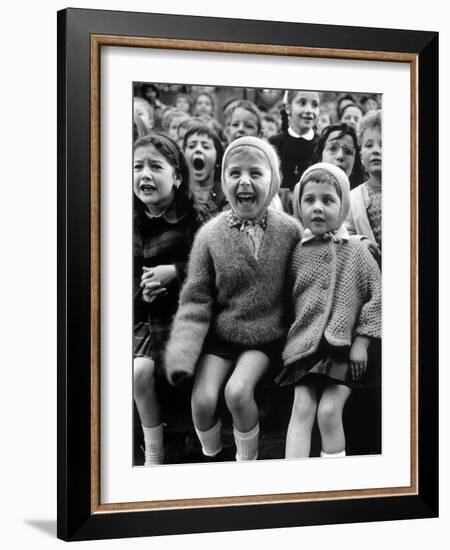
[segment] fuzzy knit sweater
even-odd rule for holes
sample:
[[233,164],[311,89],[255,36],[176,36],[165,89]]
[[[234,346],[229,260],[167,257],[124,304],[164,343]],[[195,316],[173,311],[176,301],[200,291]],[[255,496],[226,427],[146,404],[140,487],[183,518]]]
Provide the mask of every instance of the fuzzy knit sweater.
[[289,330],[286,344],[283,354],[283,361],[285,366],[310,355],[316,351],[323,337],[333,346],[350,346],[356,334],[376,339],[381,337],[381,276],[378,266],[363,242],[352,239],[338,243],[331,240],[314,239],[303,244],[298,244],[292,256],[289,269],[289,276],[293,285],[293,297],[295,312],[295,319]]
[[190,255],[187,278],[181,293],[179,306],[166,350],[165,368],[169,381],[174,381],[174,375],[184,374],[192,375],[200,356],[206,335],[210,329],[222,340],[233,343],[247,345],[260,345],[285,337],[288,328],[285,310],[287,295],[286,274],[289,259],[300,237],[300,228],[296,221],[285,213],[268,209],[267,224],[257,260],[253,255],[237,227],[229,227],[226,213],[221,213],[202,227],[197,234]]

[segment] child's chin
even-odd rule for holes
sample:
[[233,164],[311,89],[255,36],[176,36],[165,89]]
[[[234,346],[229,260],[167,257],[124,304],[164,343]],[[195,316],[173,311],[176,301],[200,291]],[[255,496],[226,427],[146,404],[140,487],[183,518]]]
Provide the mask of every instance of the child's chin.
[[249,220],[253,219],[257,217],[258,213],[256,209],[247,207],[247,208],[240,206],[236,207],[236,212],[239,217],[243,219]]

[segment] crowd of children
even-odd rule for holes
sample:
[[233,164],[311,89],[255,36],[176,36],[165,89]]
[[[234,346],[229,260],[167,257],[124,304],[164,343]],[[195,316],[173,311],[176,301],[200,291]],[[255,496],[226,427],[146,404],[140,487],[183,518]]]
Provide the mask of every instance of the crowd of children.
[[342,411],[351,393],[380,383],[382,206],[382,118],[378,95],[334,94],[303,90],[234,90],[205,87],[140,84],[135,86],[134,109],[134,363],[134,398],[144,437],[145,465],[161,464],[165,461],[164,424],[160,393],[163,384],[180,384],[188,378],[193,379],[190,416],[204,456],[221,460],[221,401],[231,414],[237,461],[258,459],[259,413],[255,390],[267,373],[277,385],[293,387],[293,402],[290,422],[286,429],[285,458],[306,457],[310,454],[312,426],[317,419],[324,457],[345,456],[346,445]]

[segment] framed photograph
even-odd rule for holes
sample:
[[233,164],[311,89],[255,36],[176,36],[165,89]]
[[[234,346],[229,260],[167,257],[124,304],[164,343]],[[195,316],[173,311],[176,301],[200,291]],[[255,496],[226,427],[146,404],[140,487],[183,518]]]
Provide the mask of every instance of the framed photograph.
[[[433,32],[364,28],[74,9],[58,12],[58,538],[79,540],[435,517],[438,513],[438,294],[437,287],[438,121],[438,34]],[[290,362],[289,343],[300,320],[309,287],[299,293],[298,303],[285,275],[301,244],[308,245],[308,230],[314,245],[318,237],[334,250],[343,243],[361,252],[377,282],[365,282],[358,313],[377,301],[377,327],[358,333],[356,319],[347,321],[352,302],[341,294],[348,273],[357,272],[355,259],[337,269],[332,296],[325,280],[317,298],[329,304],[326,333],[311,356]],[[346,237],[321,218],[307,218],[308,185],[318,185],[314,164],[332,175],[338,204],[349,202],[350,214],[359,192],[364,199],[364,223],[345,224]],[[269,186],[257,214],[258,186],[232,193],[232,169],[244,170],[252,149],[258,150],[248,175],[252,182],[258,162],[267,165]],[[306,437],[296,436],[298,412],[313,386],[313,410]],[[218,372],[212,411],[204,407],[205,372]],[[354,343],[370,341],[367,367],[355,372]],[[347,323],[351,337],[348,345],[328,348]],[[341,405],[332,411],[333,428],[329,430],[326,402],[330,395]],[[213,304],[195,318],[192,303]],[[337,304],[346,302],[339,322],[332,325]],[[300,342],[315,320],[309,317],[299,335]],[[263,265],[259,275],[248,275],[247,266]],[[226,240],[233,230],[239,233],[239,245]],[[313,262],[317,280],[328,272]],[[269,305],[277,314],[263,324]],[[220,223],[225,225],[219,241],[213,240]],[[271,247],[272,232],[284,236]],[[228,294],[227,279],[239,297]],[[381,193],[381,164],[385,184]]]

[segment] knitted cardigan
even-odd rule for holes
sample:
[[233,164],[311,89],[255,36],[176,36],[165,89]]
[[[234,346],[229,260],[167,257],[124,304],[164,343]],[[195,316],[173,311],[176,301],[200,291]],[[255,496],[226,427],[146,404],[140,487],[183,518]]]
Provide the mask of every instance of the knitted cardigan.
[[367,181],[351,191],[350,196],[351,206],[345,225],[350,235],[354,235],[356,234],[363,235],[375,244],[377,243],[368,217],[367,211],[370,201],[367,188]]
[[356,334],[376,339],[381,337],[381,275],[378,267],[364,243],[358,240],[352,239],[338,243],[328,240],[314,239],[303,244],[299,243],[293,253],[289,268],[289,276],[293,283],[293,297],[295,312],[295,319],[289,330],[287,341],[283,354],[283,361],[285,366],[310,355],[316,351],[323,337],[333,346],[350,346]]
[[193,374],[201,352],[206,335],[210,329],[222,340],[243,345],[260,345],[285,337],[288,326],[284,307],[288,296],[285,281],[289,259],[300,237],[300,230],[296,220],[284,213],[269,208],[266,229],[257,260],[253,255],[237,227],[229,227],[226,213],[221,213],[202,227],[198,232],[190,255],[187,278],[181,293],[179,306],[166,350],[165,366],[168,379],[173,382],[173,374]]

